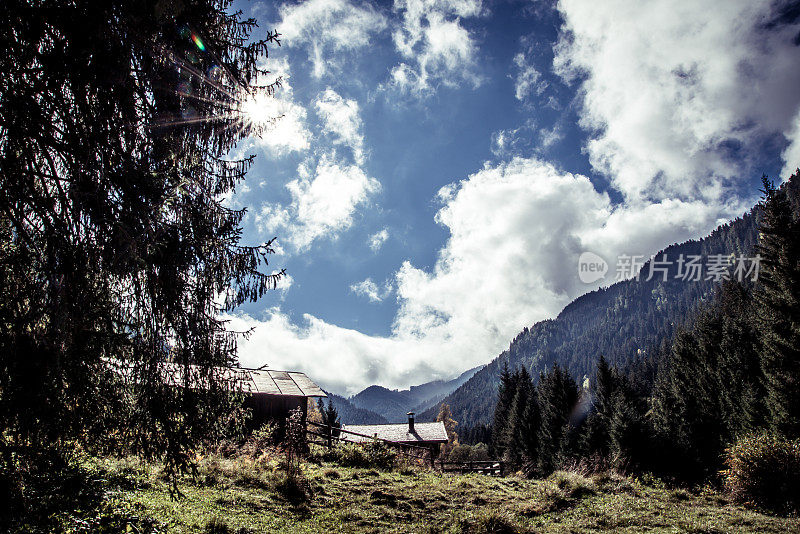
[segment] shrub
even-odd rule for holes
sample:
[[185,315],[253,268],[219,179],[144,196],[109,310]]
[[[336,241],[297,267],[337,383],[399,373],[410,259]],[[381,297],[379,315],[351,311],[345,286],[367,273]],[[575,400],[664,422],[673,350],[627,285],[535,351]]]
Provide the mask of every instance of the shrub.
[[792,513],[800,510],[800,439],[789,440],[773,434],[761,433],[746,436],[726,450],[725,464],[727,468],[722,472],[725,488],[735,501],[753,505],[781,513]]
[[500,534],[516,534],[524,531],[514,520],[511,514],[506,511],[492,511],[480,515],[474,519],[466,519],[461,521],[460,527],[463,534],[479,534],[493,533]]
[[525,516],[534,516],[567,508],[585,496],[595,494],[597,490],[595,482],[579,473],[570,471],[557,471],[537,486],[536,495],[536,500],[524,506],[519,512]]
[[345,467],[373,468],[382,469],[391,469],[395,464],[397,460],[397,452],[382,442],[378,441],[361,444],[356,444],[350,443],[337,446],[326,451],[321,456],[322,460],[333,462]]
[[231,530],[227,523],[222,519],[218,517],[214,517],[206,523],[204,530],[204,534],[230,534]]

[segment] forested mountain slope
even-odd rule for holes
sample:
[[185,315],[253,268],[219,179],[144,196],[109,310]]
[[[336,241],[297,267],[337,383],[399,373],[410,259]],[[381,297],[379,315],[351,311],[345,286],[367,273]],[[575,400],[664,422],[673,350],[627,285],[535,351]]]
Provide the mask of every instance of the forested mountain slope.
[[409,411],[420,412],[429,408],[434,409],[442,399],[462,385],[474,375],[481,367],[475,367],[450,380],[437,380],[414,386],[406,390],[393,390],[377,385],[369,386],[349,399],[354,406],[374,412],[393,423],[405,421]]
[[[563,366],[576,378],[591,374],[600,355],[604,355],[611,364],[623,367],[634,362],[645,360],[656,351],[662,342],[671,338],[677,325],[683,324],[699,305],[711,297],[719,283],[706,278],[705,267],[701,281],[687,281],[675,278],[679,268],[675,262],[669,267],[667,281],[658,272],[650,281],[646,280],[650,268],[649,261],[641,269],[639,279],[624,280],[581,296],[565,307],[555,319],[541,321],[522,331],[500,355],[444,400],[450,405],[453,415],[463,428],[490,423],[496,401],[500,370],[506,362],[511,369],[524,364],[536,379],[540,371],[556,362]],[[657,254],[655,258],[676,261],[679,256],[702,255],[704,265],[709,255],[721,254],[752,255],[757,238],[757,207],[750,212],[718,228],[705,238],[672,245]],[[437,407],[432,407],[419,416],[422,421],[436,418]]]
[[388,420],[373,411],[355,406],[346,398],[326,391],[328,399],[333,405],[339,415],[339,419],[342,424],[386,424]]

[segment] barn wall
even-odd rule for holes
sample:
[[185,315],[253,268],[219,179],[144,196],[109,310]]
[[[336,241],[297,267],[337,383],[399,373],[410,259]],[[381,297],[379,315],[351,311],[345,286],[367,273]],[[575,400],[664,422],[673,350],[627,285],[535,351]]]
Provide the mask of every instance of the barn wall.
[[274,395],[259,393],[248,396],[245,402],[245,406],[253,410],[253,416],[251,422],[252,429],[258,428],[268,421],[273,421],[278,424],[281,435],[290,411],[300,407],[303,415],[303,424],[305,424],[307,413],[307,398],[303,396]]

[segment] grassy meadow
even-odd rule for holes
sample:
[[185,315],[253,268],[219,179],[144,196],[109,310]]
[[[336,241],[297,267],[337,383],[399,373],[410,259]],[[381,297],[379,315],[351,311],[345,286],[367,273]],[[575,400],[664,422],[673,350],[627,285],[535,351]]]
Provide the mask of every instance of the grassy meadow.
[[178,483],[181,498],[173,498],[161,466],[145,464],[135,459],[90,459],[85,463],[94,485],[102,492],[102,504],[90,510],[62,513],[59,522],[68,531],[211,533],[304,532],[410,533],[557,532],[800,532],[800,518],[769,516],[730,502],[725,496],[708,487],[691,490],[670,487],[654,479],[632,479],[611,472],[586,476],[577,472],[559,471],[542,481],[513,476],[495,478],[482,475],[443,475],[420,466],[404,465],[390,469],[346,467],[340,463],[320,460],[300,463],[298,477],[288,480],[280,453],[265,453],[258,456],[239,455],[227,457],[215,454],[197,458],[198,472]]

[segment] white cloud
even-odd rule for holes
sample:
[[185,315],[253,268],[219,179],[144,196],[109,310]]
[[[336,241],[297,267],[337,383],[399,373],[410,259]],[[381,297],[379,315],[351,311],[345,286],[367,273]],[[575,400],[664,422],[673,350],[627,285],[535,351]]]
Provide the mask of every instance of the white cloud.
[[246,99],[242,106],[242,110],[246,117],[257,124],[265,126],[260,137],[249,137],[238,146],[231,154],[231,159],[240,159],[259,146],[273,156],[280,156],[293,152],[307,150],[310,145],[311,134],[306,127],[307,112],[305,108],[294,101],[289,63],[285,58],[271,59],[259,66],[270,70],[270,79],[259,81],[265,84],[281,78],[281,85],[273,95],[259,94],[254,97]]
[[394,10],[402,15],[401,26],[393,31],[393,39],[397,50],[406,61],[392,68],[389,85],[402,91],[420,95],[430,91],[434,85],[440,83],[451,87],[466,80],[476,87],[483,81],[476,69],[477,46],[474,37],[462,24],[462,19],[480,16],[482,7],[480,0],[394,0]]
[[800,106],[800,68],[800,49],[792,43],[799,26],[774,23],[777,8],[786,7],[786,2],[754,2],[750,0],[729,0],[712,4],[694,1],[654,0],[650,2],[563,0],[557,5],[565,22],[556,52],[555,68],[566,80],[579,81],[582,94],[582,124],[594,134],[587,148],[593,166],[608,175],[628,200],[678,197],[720,201],[733,181],[750,179],[748,166],[759,144],[775,135],[796,139],[791,121]]
[[368,278],[360,282],[351,285],[349,290],[360,296],[366,297],[372,302],[380,302],[390,294],[392,289],[391,285],[386,284],[383,290],[370,278]]
[[[621,254],[651,255],[666,243],[702,235],[718,224],[720,214],[736,213],[741,208],[668,200],[640,208],[613,206],[607,195],[597,192],[586,176],[564,173],[537,159],[517,158],[497,166],[487,166],[462,181],[441,189],[439,196],[442,206],[435,219],[451,233],[430,272],[405,261],[394,276],[394,287],[400,306],[389,336],[371,336],[306,315],[303,326],[294,325],[280,310],[272,310],[263,322],[246,316],[236,319],[256,328],[251,340],[239,344],[242,362],[252,365],[267,362],[272,366],[303,370],[326,387],[351,394],[372,383],[398,388],[440,377],[447,377],[495,357],[523,327],[558,313],[569,301],[593,287],[584,286],[577,277],[577,259],[585,249],[611,260]],[[384,298],[378,285],[369,278],[350,289],[371,299]]]
[[354,100],[345,99],[331,88],[327,89],[319,95],[315,102],[315,106],[318,114],[324,120],[324,129],[336,138],[335,142],[349,146],[352,150],[354,158],[359,165],[363,164],[364,158],[364,139],[361,132],[362,126],[362,121],[360,117],[358,103]]
[[368,242],[370,249],[376,252],[380,249],[389,237],[388,228],[384,228],[378,232],[369,236]]
[[515,79],[515,96],[517,100],[524,101],[534,92],[539,95],[546,89],[547,85],[541,78],[541,75],[535,67],[529,62],[524,53],[520,52],[514,56],[513,62],[516,67],[517,71]]
[[368,176],[357,166],[338,163],[325,154],[315,166],[306,161],[298,167],[299,177],[286,185],[292,197],[290,205],[285,207],[270,203],[264,204],[255,219],[262,232],[273,234],[282,228],[288,236],[286,240],[298,251],[305,250],[317,239],[324,237],[334,238],[352,225],[356,208],[367,201],[372,194],[380,190],[380,182]]
[[313,75],[319,79],[332,68],[337,72],[340,66],[342,54],[367,46],[374,35],[384,30],[387,24],[386,18],[368,3],[359,5],[348,0],[311,0],[302,3],[292,4],[286,3],[280,8],[281,22],[277,30],[281,33],[284,45],[291,47],[306,47],[313,67]]
[[782,158],[785,164],[781,173],[781,178],[786,181],[800,166],[800,111],[794,118],[792,127],[787,137],[790,141],[789,145],[785,149],[782,154]]

